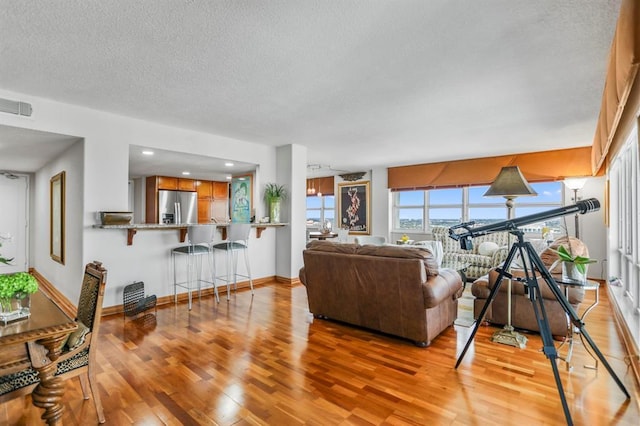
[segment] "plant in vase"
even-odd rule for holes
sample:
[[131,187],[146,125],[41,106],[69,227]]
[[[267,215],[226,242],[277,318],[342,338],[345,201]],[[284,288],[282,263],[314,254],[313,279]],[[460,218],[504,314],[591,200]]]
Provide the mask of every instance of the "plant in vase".
[[597,261],[584,256],[575,255],[563,245],[560,245],[557,250],[553,250],[558,256],[560,262],[562,262],[562,270],[563,278],[567,278],[578,281],[586,281],[587,265]]
[[287,195],[286,188],[285,190],[284,185],[280,185],[273,183],[267,183],[265,187],[264,198],[268,203],[270,212],[269,216],[272,223],[280,223],[280,205],[281,201],[286,199]]

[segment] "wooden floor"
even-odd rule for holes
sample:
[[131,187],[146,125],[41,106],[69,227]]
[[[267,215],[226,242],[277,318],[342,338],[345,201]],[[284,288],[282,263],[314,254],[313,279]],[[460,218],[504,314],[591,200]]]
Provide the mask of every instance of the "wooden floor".
[[[537,335],[530,335],[526,350],[489,342],[494,327],[481,327],[467,356],[457,370],[453,367],[471,329],[459,326],[451,327],[426,349],[417,348],[409,342],[309,316],[304,287],[272,283],[255,289],[255,297],[243,290],[217,305],[210,296],[196,303],[190,313],[185,304],[162,306],[154,316],[125,324],[121,316],[109,317],[102,322],[98,360],[100,364],[98,380],[107,421],[106,425],[158,425],[167,424],[254,425],[557,425],[565,422],[550,363],[541,352],[541,342]],[[628,401],[602,366],[597,372],[582,367],[590,361],[582,345],[576,345],[573,372],[566,371],[564,363],[560,365],[561,377],[575,425],[639,425],[639,390],[625,364],[624,353],[609,314],[609,303],[604,290],[600,305],[588,316],[587,330],[633,396]],[[77,378],[66,383],[64,425],[91,425],[97,420],[92,400],[84,401]],[[25,397],[0,405],[0,424],[37,425],[41,412]]]

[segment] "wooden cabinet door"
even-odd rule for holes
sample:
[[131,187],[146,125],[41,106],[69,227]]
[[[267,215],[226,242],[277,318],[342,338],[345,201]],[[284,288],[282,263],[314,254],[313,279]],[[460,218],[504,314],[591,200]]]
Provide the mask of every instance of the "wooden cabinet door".
[[158,176],[157,179],[157,188],[160,190],[177,190],[178,188],[178,178],[172,177]]
[[209,223],[211,220],[211,198],[203,199],[199,198],[197,202],[198,210],[198,223]]
[[212,182],[210,181],[200,181],[200,180],[196,182],[197,191],[199,200],[200,199],[210,199],[212,196]]
[[190,179],[178,178],[178,184],[177,182],[178,190],[183,191],[196,191],[196,182],[194,179]]
[[212,182],[213,184],[213,198],[217,200],[218,199],[227,199],[228,197],[228,183],[226,182],[219,182],[215,181],[217,182]]

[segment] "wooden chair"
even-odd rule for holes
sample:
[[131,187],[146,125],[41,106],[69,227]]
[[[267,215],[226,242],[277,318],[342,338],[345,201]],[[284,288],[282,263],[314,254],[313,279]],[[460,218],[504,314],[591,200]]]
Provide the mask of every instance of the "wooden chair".
[[[96,345],[98,336],[107,271],[102,266],[100,262],[95,261],[86,265],[82,287],[77,309],[78,330],[71,334],[65,342],[62,354],[58,359],[56,375],[64,379],[79,376],[81,386],[85,400],[92,394],[99,422],[104,424],[105,418],[99,394],[95,372],[96,360]],[[29,366],[13,373],[6,369],[3,371],[11,373],[0,376],[0,403],[31,392],[39,382],[38,373],[30,366]]]

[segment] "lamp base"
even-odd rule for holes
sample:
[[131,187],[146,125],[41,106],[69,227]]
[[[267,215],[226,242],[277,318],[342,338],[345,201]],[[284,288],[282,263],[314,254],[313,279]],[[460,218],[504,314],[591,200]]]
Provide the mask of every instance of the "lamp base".
[[523,335],[515,331],[513,327],[509,325],[505,325],[502,330],[495,332],[491,338],[491,342],[499,343],[516,347],[523,349],[526,347],[527,338]]

